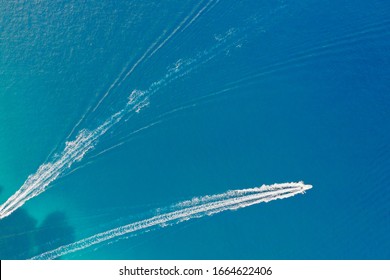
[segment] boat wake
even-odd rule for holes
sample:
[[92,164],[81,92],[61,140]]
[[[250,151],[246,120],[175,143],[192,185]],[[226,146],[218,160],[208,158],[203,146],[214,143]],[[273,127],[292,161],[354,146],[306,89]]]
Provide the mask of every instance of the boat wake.
[[87,153],[95,147],[100,137],[114,126],[126,115],[133,113],[139,113],[142,108],[148,105],[148,96],[142,91],[134,90],[130,95],[127,103],[124,108],[110,117],[102,124],[93,130],[81,129],[74,140],[66,142],[64,149],[60,154],[55,156],[54,160],[48,163],[42,164],[34,174],[30,175],[18,191],[8,199],[5,203],[0,206],[0,219],[6,217],[24,204],[28,200],[42,193],[48,188],[50,184],[68,171],[76,163],[81,161]]
[[291,197],[297,194],[303,194],[307,190],[311,189],[312,185],[307,185],[302,182],[293,182],[291,183],[285,183],[269,185],[264,185],[260,187],[228,191],[221,194],[192,198],[192,200],[181,202],[165,209],[159,209],[160,214],[154,216],[150,218],[115,228],[58,248],[41,254],[34,257],[31,259],[40,260],[55,259],[68,254],[79,251],[98,244],[121,237],[128,234],[133,234],[157,227],[163,227],[172,225],[196,218],[200,218],[206,216],[210,216],[214,214],[229,210],[234,210],[269,201]]
[[94,129],[80,129],[73,141],[65,141],[65,146],[61,152],[52,157],[50,161],[41,165],[35,173],[29,176],[19,190],[0,206],[0,220],[8,216],[20,207],[27,201],[37,196],[48,189],[51,183],[72,171],[73,165],[83,159],[87,153],[94,149],[101,137],[122,121],[127,121],[133,116],[138,113],[145,107],[149,105],[151,97],[165,87],[177,80],[185,76],[206,63],[216,56],[220,52],[232,46],[230,45],[224,46],[225,41],[219,43],[193,58],[185,59],[181,59],[175,63],[174,67],[169,67],[163,77],[150,84],[150,86],[145,90],[134,89],[129,96],[127,102],[122,109],[111,115],[101,124]]

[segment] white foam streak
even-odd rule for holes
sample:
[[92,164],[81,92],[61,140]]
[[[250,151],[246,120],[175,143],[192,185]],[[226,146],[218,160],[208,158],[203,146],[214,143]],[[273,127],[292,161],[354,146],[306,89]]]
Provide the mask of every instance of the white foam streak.
[[[96,110],[107,97],[116,85],[120,86],[136,69],[140,64],[145,62],[149,59],[163,47],[179,30],[183,31],[193,24],[203,12],[212,2],[211,0],[194,16],[191,18],[193,11],[186,17],[182,21],[161,43],[159,43],[163,37],[167,33],[164,31],[156,41],[152,43],[149,47],[141,56],[132,66],[126,73],[124,71],[128,68],[127,64],[120,74],[105,93],[94,108],[93,108],[92,112],[96,111]],[[219,1],[218,1],[212,6],[215,6]],[[194,9],[198,8],[198,4]],[[123,76],[124,73],[126,74]]]
[[133,91],[125,108],[112,115],[102,124],[93,130],[82,129],[73,141],[66,141],[64,150],[51,162],[49,163],[42,164],[34,174],[30,175],[18,191],[8,199],[5,203],[0,206],[0,219],[8,216],[13,212],[24,204],[28,200],[42,193],[48,188],[50,184],[61,176],[73,166],[76,162],[80,162],[89,151],[93,150],[99,139],[103,135],[122,119],[125,115],[131,112],[137,113],[148,104],[148,98],[143,91]]
[[185,18],[179,24],[164,40],[150,53],[146,59],[148,59],[150,58],[157,52],[173,37],[183,26],[188,20],[191,17],[192,13]]
[[149,98],[163,87],[182,76],[190,70],[183,71],[197,61],[190,59],[181,63],[174,69],[169,69],[163,78],[151,84],[149,88],[143,91],[139,90],[133,90],[129,96],[128,101],[124,108],[111,116],[101,125],[93,130],[82,129],[77,135],[74,141],[66,141],[64,150],[49,163],[42,164],[34,174],[30,175],[18,191],[8,199],[5,203],[0,206],[0,220],[8,216],[24,204],[28,200],[35,197],[48,189],[49,185],[54,181],[66,174],[75,163],[81,161],[88,152],[94,149],[102,135],[103,135],[125,117],[125,115],[129,116],[129,113],[139,113],[145,107],[149,105]]
[[[110,86],[109,88],[102,97],[97,104],[93,109],[92,112],[96,111],[96,110],[107,97],[115,86],[120,86],[135,70],[138,66],[138,65],[142,63],[147,55],[155,46],[159,41],[160,40],[162,35],[153,43],[149,47],[144,53],[126,73],[126,71],[129,65],[130,64],[127,64],[119,75],[115,80]],[[122,77],[125,72],[125,74],[123,78]]]
[[189,201],[180,203],[173,206],[176,210],[157,215],[151,218],[143,220],[109,230],[78,241],[41,254],[31,259],[55,259],[68,254],[79,251],[92,246],[127,234],[149,229],[158,226],[162,227],[175,224],[192,219],[208,216],[228,210],[234,210],[245,207],[264,202],[291,197],[312,188],[312,185],[304,185],[302,181],[297,183],[288,183],[269,185],[264,185],[258,188],[229,191],[225,193],[216,195],[200,197]]
[[210,5],[212,2],[213,4],[210,9],[212,9],[217,3],[218,5],[219,0],[213,3],[213,1],[211,0],[202,8],[201,9],[188,23],[187,25],[182,28],[181,32],[184,32],[188,27],[192,25],[192,23],[196,21],[202,14]]
[[284,191],[289,189],[293,189],[295,190],[300,188],[303,186],[303,182],[291,182],[289,183],[283,183],[268,185],[263,185],[260,187],[228,191],[222,194],[211,195],[207,195],[202,197],[196,197],[190,200],[184,201],[179,203],[172,206],[173,208],[177,208],[193,206],[214,201],[217,201],[222,199],[226,199],[232,197],[237,197],[249,194],[256,192],[265,192],[282,190]]
[[[124,108],[111,116],[101,125],[93,130],[81,129],[74,140],[66,142],[64,150],[58,155],[54,156],[51,162],[42,164],[34,174],[30,175],[18,191],[0,206],[0,220],[8,216],[30,199],[40,194],[46,190],[52,182],[67,174],[72,166],[83,159],[87,153],[94,149],[100,138],[103,135],[126,116],[127,117],[129,112],[134,113],[138,113],[145,107],[149,105],[149,99],[162,88],[170,84],[176,80],[190,73],[195,69],[206,63],[216,56],[215,52],[222,43],[220,43],[215,46],[197,55],[197,57],[184,60],[182,59],[178,60],[173,68],[169,68],[167,73],[159,80],[151,84],[149,88],[143,91],[137,90],[132,91]],[[165,39],[169,39],[172,34],[172,36],[192,17],[193,13],[187,16],[179,26]],[[195,17],[200,16],[204,10],[203,8]],[[212,1],[208,1],[207,8]],[[219,2],[217,1],[209,10]]]

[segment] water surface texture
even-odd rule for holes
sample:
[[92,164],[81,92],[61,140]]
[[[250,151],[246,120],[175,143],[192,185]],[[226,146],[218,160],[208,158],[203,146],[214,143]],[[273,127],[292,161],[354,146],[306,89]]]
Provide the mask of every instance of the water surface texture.
[[390,41],[390,3],[386,1],[286,1],[180,0],[162,1],[2,1],[0,9],[0,259],[28,259],[110,230],[166,213],[167,207],[198,197],[286,182],[304,182],[313,186],[306,194],[211,215],[166,227],[135,234],[122,235],[76,252],[61,255],[61,259],[390,259]]

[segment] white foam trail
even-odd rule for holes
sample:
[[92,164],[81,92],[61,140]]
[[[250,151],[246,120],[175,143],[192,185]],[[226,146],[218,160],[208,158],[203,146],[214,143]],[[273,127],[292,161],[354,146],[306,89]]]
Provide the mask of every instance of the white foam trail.
[[210,5],[212,2],[213,4],[209,10],[210,10],[216,6],[219,2],[221,0],[218,0],[213,3],[213,1],[211,0],[202,8],[201,9],[182,29],[181,32],[183,32],[197,20],[202,14]]
[[109,230],[78,241],[41,254],[32,258],[38,260],[51,259],[55,259],[68,254],[79,251],[106,241],[131,233],[137,232],[159,226],[166,226],[175,224],[192,219],[211,215],[228,210],[233,210],[264,202],[291,197],[297,194],[303,193],[307,190],[311,189],[312,185],[306,185],[301,181],[296,183],[284,183],[280,184],[266,185],[256,188],[229,191],[225,193],[209,196],[200,197],[179,203],[170,208],[168,212],[146,219]]
[[163,87],[182,76],[181,72],[193,64],[196,60],[190,59],[180,64],[180,68],[170,69],[163,78],[155,82],[145,91],[137,90],[132,91],[124,108],[111,116],[104,123],[93,130],[82,129],[77,135],[74,141],[66,141],[64,150],[49,163],[42,164],[34,174],[30,175],[18,191],[13,195],[4,203],[0,207],[0,220],[8,216],[24,204],[25,202],[47,190],[50,184],[68,172],[74,163],[80,162],[89,151],[93,150],[101,136],[122,120],[126,116],[130,113],[139,113],[145,107],[149,105],[149,98]]
[[[196,20],[199,16],[199,14],[197,14],[193,16],[194,12],[198,7],[201,4],[198,4],[193,11],[191,11],[189,15],[184,18],[179,24],[153,51],[146,59],[148,59],[151,57],[158,51],[179,31],[184,27],[185,29],[187,28],[196,21]],[[213,1],[211,0],[210,2],[206,4],[206,7]]]
[[[108,89],[103,96],[98,102],[98,103],[92,110],[93,113],[100,105],[103,101],[109,94],[111,91],[117,84],[120,78],[128,67],[128,63],[122,70],[120,74],[119,75],[109,87]],[[89,106],[86,111],[79,120],[74,126],[71,130],[67,137],[65,139],[67,140],[72,136],[74,132],[79,126],[86,118],[91,111],[92,106]],[[49,157],[51,155],[50,153]]]
[[[174,68],[169,69],[163,78],[151,84],[146,91],[134,90],[131,94],[125,108],[114,114],[101,125],[93,130],[82,129],[77,135],[74,141],[67,141],[65,145],[65,149],[50,162],[41,165],[35,174],[30,175],[19,190],[7,200],[4,204],[0,205],[0,219],[6,217],[23,205],[25,202],[47,190],[50,184],[57,179],[69,172],[73,164],[82,160],[86,154],[95,147],[100,137],[104,134],[120,121],[130,112],[137,113],[149,104],[149,98],[162,88],[168,85],[174,81],[190,73],[197,68],[211,60],[216,54],[212,53],[222,44],[220,43],[210,49],[203,52],[196,57],[185,60],[178,60]],[[192,65],[197,63],[197,67]]]
[[[155,41],[149,47],[144,53],[126,73],[125,72],[127,70],[128,66],[127,64],[120,74],[105,93],[94,108],[93,108],[92,112],[96,111],[96,110],[107,97],[110,93],[113,88],[118,85],[119,86],[133,73],[140,63],[141,64],[144,60],[145,58],[148,54],[155,46],[160,40],[164,33]],[[122,79],[122,75],[125,73],[125,75]]]
[[130,96],[128,102],[124,108],[111,116],[102,124],[93,130],[82,129],[73,141],[68,141],[65,143],[65,147],[61,154],[56,157],[52,162],[41,165],[35,173],[29,176],[20,189],[3,204],[0,207],[0,219],[6,217],[24,204],[28,200],[40,194],[46,190],[52,182],[59,178],[65,172],[69,170],[74,163],[79,162],[83,159],[86,153],[93,149],[97,143],[99,138],[103,135],[123,118],[127,114],[130,112],[138,112],[148,104],[148,98],[143,91],[133,91]]
[[[149,59],[165,45],[181,28],[182,32],[195,22],[203,12],[212,2],[211,0],[194,16],[191,18],[193,14],[195,9],[197,9],[200,4],[198,4],[190,14],[182,20],[182,21],[163,41],[156,47],[162,38],[166,33],[165,30],[156,41],[149,46],[149,47],[135,63],[126,73],[123,78],[121,78],[128,66],[127,64],[115,81],[109,88],[93,109],[92,112],[96,111],[96,110],[107,97],[111,91],[116,85],[120,86],[136,69],[141,63],[145,62]],[[183,27],[183,26],[190,18],[190,21]],[[219,0],[212,6],[214,7],[219,1]]]
[[[176,80],[190,73],[214,58],[219,52],[213,54],[213,52],[217,51],[221,44],[217,44],[217,45],[208,50],[206,50],[202,53],[198,54],[196,59],[193,58],[185,60],[181,59],[177,61],[173,67],[169,68],[167,74],[161,79],[151,84],[151,86],[145,91],[148,95],[150,97],[162,88],[170,84]],[[157,117],[157,120],[143,127],[132,132],[126,136],[119,139],[121,142],[112,146],[91,157],[94,158],[124,144],[128,141],[130,137],[139,132],[143,131],[160,123],[163,122],[163,119],[158,119],[165,116],[188,108],[197,106],[196,102],[189,105],[185,105],[162,114]],[[197,101],[217,95],[233,89],[238,88],[237,86],[214,92],[207,95],[193,100],[193,102]],[[222,49],[223,52],[235,44],[231,44]],[[140,104],[140,109],[149,104],[145,100],[145,104]],[[219,40],[225,42],[228,36],[227,35],[226,37]],[[192,66],[192,65],[196,63],[196,66]]]

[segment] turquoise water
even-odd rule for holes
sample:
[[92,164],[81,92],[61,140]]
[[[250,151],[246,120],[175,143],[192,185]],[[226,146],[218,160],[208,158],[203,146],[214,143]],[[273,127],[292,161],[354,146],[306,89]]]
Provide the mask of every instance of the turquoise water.
[[66,141],[73,141],[82,129],[93,130],[125,106],[133,90],[153,92],[144,108],[132,115],[127,115],[98,139],[95,147],[52,182],[49,189],[31,200],[0,222],[0,255],[2,259],[26,258],[112,228],[149,217],[154,209],[194,197],[279,182],[304,181],[315,186],[304,195],[223,213],[99,245],[64,257],[68,259],[390,259],[390,191],[388,187],[390,169],[389,94],[390,38],[389,5],[384,1],[252,1],[148,1],[90,1],[84,4],[77,1],[23,1],[16,3],[2,3],[0,14],[0,203],[6,202],[43,163],[55,161],[64,149]]

